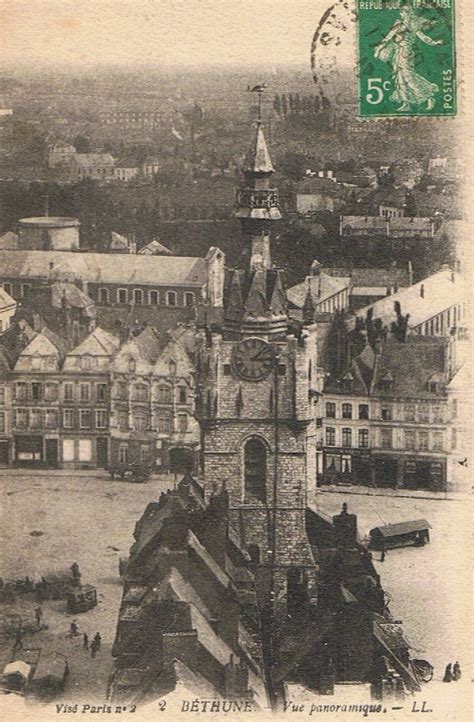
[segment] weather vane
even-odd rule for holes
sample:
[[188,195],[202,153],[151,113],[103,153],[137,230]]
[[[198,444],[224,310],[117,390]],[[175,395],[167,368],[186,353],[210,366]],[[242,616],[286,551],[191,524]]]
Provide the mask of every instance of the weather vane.
[[250,92],[254,92],[258,94],[258,115],[257,122],[262,123],[261,113],[262,95],[267,87],[266,83],[256,84],[254,87],[247,86],[247,90]]

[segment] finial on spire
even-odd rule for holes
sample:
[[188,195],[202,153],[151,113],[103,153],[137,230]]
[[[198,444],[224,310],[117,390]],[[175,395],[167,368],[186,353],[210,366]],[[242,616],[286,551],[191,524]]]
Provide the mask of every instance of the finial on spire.
[[256,84],[254,87],[247,86],[247,90],[250,92],[256,92],[258,95],[258,112],[257,123],[261,124],[262,122],[261,109],[262,111],[262,95],[267,87],[267,83]]

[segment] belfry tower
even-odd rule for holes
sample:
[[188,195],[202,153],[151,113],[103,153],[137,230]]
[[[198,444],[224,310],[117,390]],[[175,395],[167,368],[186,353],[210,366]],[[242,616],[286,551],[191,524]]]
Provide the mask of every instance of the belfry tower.
[[218,489],[225,483],[230,499],[230,519],[233,530],[261,570],[282,614],[286,613],[287,586],[305,579],[306,587],[313,588],[316,571],[305,529],[305,513],[308,489],[316,486],[316,444],[314,402],[316,396],[317,368],[316,330],[314,325],[293,322],[288,318],[282,274],[271,263],[270,226],[280,218],[277,189],[270,187],[274,170],[264,135],[262,122],[260,117],[245,161],[243,186],[237,190],[236,216],[242,220],[243,241],[247,244],[250,258],[247,269],[227,269],[224,287],[222,320],[202,329],[200,350],[198,354],[198,412],[202,433],[202,458],[205,482],[209,489]]

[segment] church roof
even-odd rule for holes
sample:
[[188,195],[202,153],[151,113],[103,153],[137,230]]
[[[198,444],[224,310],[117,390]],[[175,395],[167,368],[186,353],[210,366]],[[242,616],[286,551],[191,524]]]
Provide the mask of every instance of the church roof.
[[244,173],[270,173],[274,172],[274,168],[271,159],[267,146],[263,130],[262,124],[258,121],[256,132],[252,140],[244,162],[243,169]]

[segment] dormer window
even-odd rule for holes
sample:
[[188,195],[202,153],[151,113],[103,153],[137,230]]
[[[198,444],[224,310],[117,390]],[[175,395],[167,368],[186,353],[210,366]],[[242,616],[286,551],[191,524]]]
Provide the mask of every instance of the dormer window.
[[391,392],[393,389],[393,378],[392,373],[388,372],[381,377],[380,384],[380,389],[385,392]]
[[439,389],[439,385],[438,382],[434,381],[430,381],[429,383],[428,381],[428,390],[433,393],[437,393]]
[[343,391],[346,393],[351,393],[353,389],[353,378],[352,374],[348,373],[343,377],[342,382]]

